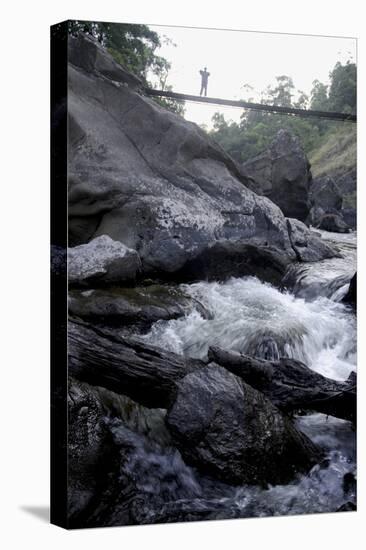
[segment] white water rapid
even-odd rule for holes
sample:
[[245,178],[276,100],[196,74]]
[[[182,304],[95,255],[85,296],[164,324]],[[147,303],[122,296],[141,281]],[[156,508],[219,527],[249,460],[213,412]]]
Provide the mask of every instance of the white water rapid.
[[[155,322],[148,334],[140,336],[144,341],[189,357],[206,358],[208,347],[214,345],[260,357],[274,359],[285,356],[300,360],[319,373],[337,380],[345,380],[356,367],[356,318],[352,308],[341,302],[356,267],[356,234],[346,235],[328,234],[327,238],[338,245],[342,257],[313,264],[295,266],[291,274],[293,289],[281,291],[252,277],[237,279],[233,278],[224,283],[202,282],[184,286],[184,291],[202,303],[210,313],[210,318],[204,318],[197,310],[181,319]],[[193,520],[202,512],[202,517],[243,517],[335,511],[346,502],[355,502],[355,433],[351,423],[321,414],[313,414],[296,418],[297,426],[325,451],[327,458],[306,476],[300,476],[289,485],[264,488],[246,486],[235,488],[205,478],[183,463],[172,450],[154,445],[150,450],[149,460],[162,466],[159,471],[162,479],[154,482],[155,492],[159,494],[159,485],[166,487],[166,470],[172,483],[180,487],[185,480],[190,480],[185,490],[179,489],[173,500],[168,499],[158,513],[147,506],[146,521],[162,517],[164,521],[175,521],[190,514]]]

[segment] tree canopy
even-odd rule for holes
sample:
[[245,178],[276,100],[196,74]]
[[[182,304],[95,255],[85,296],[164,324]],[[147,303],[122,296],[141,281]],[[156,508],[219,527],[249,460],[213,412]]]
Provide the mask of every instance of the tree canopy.
[[[239,123],[226,120],[223,114],[217,113],[212,117],[213,127],[210,133],[236,161],[243,162],[264,150],[270,143],[280,128],[285,128],[299,136],[307,153],[316,147],[326,133],[342,126],[345,123],[318,119],[307,119],[291,115],[282,115],[250,110],[243,112]],[[306,108],[317,110],[354,113],[356,109],[356,64],[349,62],[342,64],[338,62],[329,74],[330,82],[329,86],[315,79],[309,98],[303,91],[296,90],[293,80],[289,76],[283,75],[277,77],[274,85],[266,88],[261,95],[261,103],[287,107]],[[252,88],[247,84],[242,87],[250,92]],[[246,98],[250,102],[253,98]]]

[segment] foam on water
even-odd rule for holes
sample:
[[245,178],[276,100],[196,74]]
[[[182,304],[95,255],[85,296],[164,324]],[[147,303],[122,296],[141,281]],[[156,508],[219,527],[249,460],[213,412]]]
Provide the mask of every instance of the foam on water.
[[[156,322],[148,334],[139,337],[152,344],[189,357],[206,358],[209,346],[214,345],[264,358],[275,359],[285,356],[301,360],[314,370],[334,379],[345,380],[356,367],[356,319],[351,309],[339,301],[348,289],[348,282],[355,269],[355,235],[333,236],[341,246],[343,257],[300,267],[302,280],[294,278],[296,285],[292,293],[281,291],[252,277],[237,279],[233,278],[224,283],[201,282],[183,286],[184,291],[200,302],[211,313],[210,318],[203,318],[198,310],[180,319]],[[291,484],[266,487],[250,486],[232,487],[203,475],[185,464],[177,449],[164,447],[138,434],[127,433],[125,428],[117,424],[113,432],[116,439],[127,437],[132,441],[130,457],[120,467],[137,481],[143,498],[138,508],[138,523],[179,521],[193,519],[209,519],[299,514],[335,511],[347,502],[356,503],[356,467],[355,432],[350,422],[318,414],[313,414],[296,418],[297,427],[325,451],[325,459],[306,475],[298,476]]]
[[175,320],[157,322],[148,334],[143,337],[148,342],[179,354],[205,359],[209,346],[214,345],[260,357],[276,359],[281,356],[291,357],[302,361],[314,370],[326,376],[339,380],[345,380],[355,368],[356,359],[355,354],[355,318],[347,306],[329,299],[322,297],[310,302],[279,290],[252,277],[238,279],[233,278],[224,283],[210,282],[201,282],[184,286],[184,291],[203,304],[212,313],[212,318],[204,319],[197,310],[185,317]]

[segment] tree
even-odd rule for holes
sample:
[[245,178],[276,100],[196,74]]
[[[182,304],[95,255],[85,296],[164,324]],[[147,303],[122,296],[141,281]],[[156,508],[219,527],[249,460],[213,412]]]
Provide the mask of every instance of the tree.
[[349,61],[343,66],[339,61],[330,74],[331,83],[329,91],[329,102],[331,109],[336,111],[355,112],[356,108],[356,65]]
[[292,101],[293,91],[295,87],[291,77],[284,75],[276,77],[277,86],[273,88],[268,87],[266,96],[264,99],[265,103],[274,105],[278,106],[289,107],[292,105]]
[[[264,150],[270,143],[280,128],[289,130],[299,137],[307,154],[318,147],[325,134],[338,131],[339,126],[333,121],[315,118],[311,119],[288,115],[282,115],[258,111],[247,110],[242,113],[239,125],[233,122],[227,122],[221,113],[216,113],[213,118],[213,128],[210,133],[215,140],[238,162],[243,162]],[[348,62],[344,65],[337,63],[330,73],[330,87],[318,80],[314,80],[310,98],[303,92],[298,90],[295,95],[295,87],[291,77],[284,75],[278,76],[274,85],[267,87],[261,95],[261,102],[265,104],[302,108],[309,108],[313,110],[354,112],[356,105],[356,64]],[[241,88],[250,94],[253,90],[250,86],[245,85]]]
[[310,108],[313,110],[327,110],[329,102],[328,97],[328,87],[322,83],[318,80],[314,80],[310,98]]

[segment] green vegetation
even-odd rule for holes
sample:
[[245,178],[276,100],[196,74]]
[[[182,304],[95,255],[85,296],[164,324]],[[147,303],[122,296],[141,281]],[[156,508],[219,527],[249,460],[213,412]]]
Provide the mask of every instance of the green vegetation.
[[[222,114],[216,113],[213,118],[213,129],[210,134],[237,162],[241,163],[261,152],[267,147],[281,128],[288,129],[299,137],[307,154],[313,157],[315,164],[320,163],[329,147],[328,163],[333,162],[337,163],[337,159],[331,159],[331,154],[338,141],[342,142],[341,150],[344,158],[340,158],[339,163],[346,163],[351,166],[353,159],[352,155],[355,151],[355,126],[350,123],[337,122],[324,119],[308,119],[290,115],[279,115],[256,111],[248,111],[243,113],[239,123],[225,120]],[[278,76],[275,85],[266,89],[261,95],[261,103],[282,106],[354,113],[356,108],[356,64],[349,62],[343,65],[338,62],[330,73],[330,82],[329,87],[315,79],[309,98],[304,92],[297,90],[291,78],[285,75]],[[317,156],[313,152],[318,150],[324,147],[324,153]],[[353,140],[354,144],[353,150],[346,145]],[[254,101],[249,96],[245,101]]]
[[356,166],[357,143],[356,142],[357,132],[356,125],[347,123],[341,126],[337,125],[334,129],[330,129],[324,137],[318,147],[309,153],[309,158],[312,168],[312,172],[314,176],[328,175],[338,175],[347,172]]

